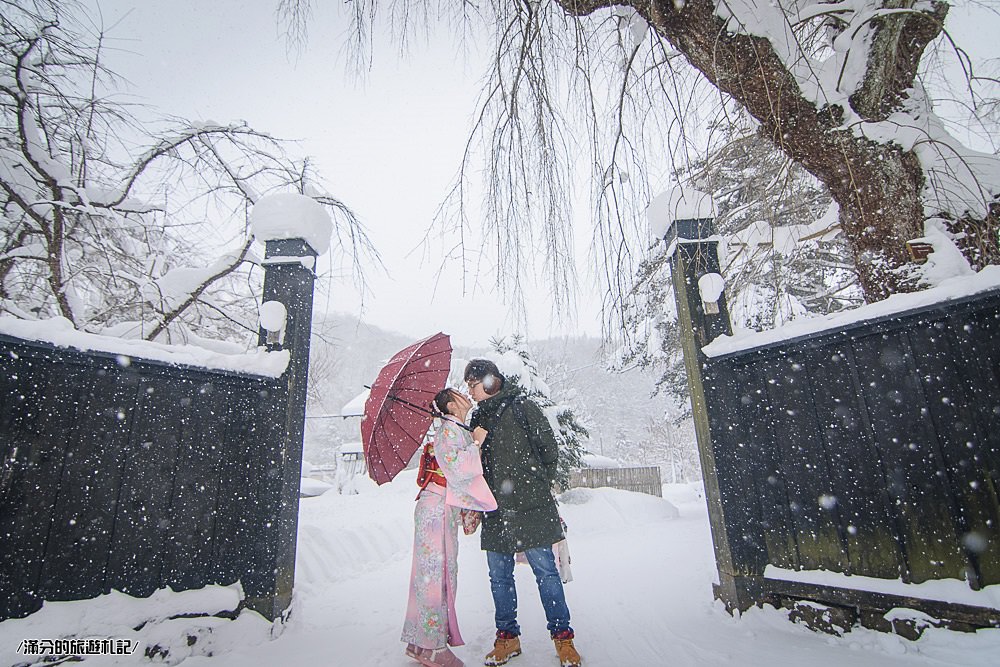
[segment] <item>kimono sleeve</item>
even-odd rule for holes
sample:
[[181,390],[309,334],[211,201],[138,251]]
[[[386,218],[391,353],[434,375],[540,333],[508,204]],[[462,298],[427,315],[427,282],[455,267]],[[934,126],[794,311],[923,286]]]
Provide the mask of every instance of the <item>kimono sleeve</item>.
[[483,473],[479,449],[473,442],[471,434],[452,423],[445,423],[440,431],[435,446],[435,456],[449,483],[460,483],[482,475]]

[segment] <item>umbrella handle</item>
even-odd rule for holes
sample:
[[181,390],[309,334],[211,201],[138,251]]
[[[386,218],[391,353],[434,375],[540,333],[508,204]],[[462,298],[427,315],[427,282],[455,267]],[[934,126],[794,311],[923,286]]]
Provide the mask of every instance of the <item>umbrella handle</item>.
[[[434,417],[440,417],[430,410],[406,400],[390,394],[387,394],[387,398],[406,405],[414,409]],[[455,424],[471,433],[473,428],[461,422],[454,421]],[[367,385],[362,385],[367,389],[371,390],[371,387]]]

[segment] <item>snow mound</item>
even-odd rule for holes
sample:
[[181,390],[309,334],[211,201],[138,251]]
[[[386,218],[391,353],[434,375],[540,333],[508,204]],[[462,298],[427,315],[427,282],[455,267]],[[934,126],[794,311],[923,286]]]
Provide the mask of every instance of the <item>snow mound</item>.
[[415,470],[404,470],[390,483],[378,487],[366,477],[357,480],[361,493],[348,496],[333,492],[300,500],[300,508],[296,557],[296,586],[322,588],[380,568],[394,561],[410,557],[413,539],[413,518],[414,500],[418,490]]
[[16,653],[22,640],[31,638],[68,639],[112,638],[127,640],[138,650],[128,662],[137,662],[143,653],[155,656],[157,662],[174,665],[193,655],[208,655],[232,651],[238,647],[262,643],[271,640],[272,624],[254,611],[243,610],[235,620],[212,615],[219,613],[234,613],[243,597],[242,587],[238,583],[228,586],[207,586],[201,589],[175,592],[167,588],[159,589],[147,598],[138,598],[116,591],[87,600],[56,602],[45,602],[40,610],[23,619],[9,619],[0,624],[0,665],[24,664],[25,656]]
[[600,532],[610,529],[622,530],[641,525],[675,519],[680,515],[678,509],[668,500],[647,494],[608,488],[573,488],[560,495],[560,512],[567,524],[569,536],[580,534],[574,526],[580,526],[580,530]]
[[326,482],[308,477],[302,477],[300,483],[300,495],[305,496],[312,497],[321,495],[332,489],[334,486]]
[[691,504],[695,504],[704,506],[705,500],[704,485],[701,481],[683,483],[673,484],[663,484],[663,497],[673,504],[678,506]]

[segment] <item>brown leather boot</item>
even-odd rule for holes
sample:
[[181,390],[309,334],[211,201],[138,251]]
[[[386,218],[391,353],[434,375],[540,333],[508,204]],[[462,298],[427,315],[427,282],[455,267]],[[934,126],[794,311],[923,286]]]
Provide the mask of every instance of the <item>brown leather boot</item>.
[[484,665],[493,667],[494,666],[504,665],[512,658],[521,654],[521,649],[519,637],[503,631],[497,631],[497,637],[494,644],[494,649],[484,658]]
[[575,648],[574,643],[574,633],[570,630],[554,634],[552,638],[559,658],[561,667],[581,667],[582,663],[582,658]]

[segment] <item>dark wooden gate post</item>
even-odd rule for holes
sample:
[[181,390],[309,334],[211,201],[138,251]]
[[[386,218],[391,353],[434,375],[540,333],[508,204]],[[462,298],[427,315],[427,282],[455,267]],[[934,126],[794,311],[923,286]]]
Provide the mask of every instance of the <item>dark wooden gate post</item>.
[[272,620],[283,617],[291,602],[294,577],[297,525],[313,299],[314,269],[317,253],[304,239],[266,240],[263,301],[277,301],[285,306],[287,317],[280,343],[268,340],[268,332],[261,328],[259,344],[270,349],[284,349],[290,353],[290,361],[283,377],[287,382],[287,396],[274,398],[273,422],[279,425],[273,436],[281,441],[273,450],[280,453],[280,458],[270,463],[267,484],[277,514],[267,519],[273,522],[270,544],[260,545],[258,565],[262,585],[245,585],[246,605]]
[[701,349],[719,335],[731,335],[732,331],[724,292],[719,294],[716,302],[703,302],[699,281],[708,274],[720,274],[717,240],[709,240],[713,233],[713,218],[675,219],[668,228],[665,237],[666,245],[677,244],[670,258],[673,287],[677,307],[679,330],[684,357],[719,578],[714,596],[723,601],[729,610],[744,610],[756,602],[752,576],[762,574],[763,565],[753,544],[746,544],[747,526],[741,524],[744,512],[738,508],[725,506],[719,485],[748,472],[733,469],[735,462],[726,458],[718,459],[712,436],[713,427],[718,427],[710,417],[706,392],[706,358]]

